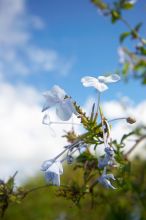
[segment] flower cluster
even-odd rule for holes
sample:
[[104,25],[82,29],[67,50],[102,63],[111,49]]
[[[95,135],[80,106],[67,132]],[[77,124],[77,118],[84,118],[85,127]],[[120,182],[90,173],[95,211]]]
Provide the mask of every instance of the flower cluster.
[[[90,123],[93,118],[93,111],[90,119],[90,121],[71,98],[71,97],[67,95],[65,91],[61,88],[59,86],[55,85],[51,90],[44,93],[44,95],[46,102],[43,108],[42,112],[50,111],[48,110],[52,107],[55,107],[57,116],[64,122],[61,123],[67,123],[63,121],[69,120],[74,113],[78,118],[81,118],[81,123],[87,123],[86,127],[88,128],[88,132],[84,134],[79,136],[70,144],[64,147],[63,151],[53,159],[47,160],[42,164],[42,171],[44,172],[47,183],[50,184],[60,186],[60,177],[63,173],[63,168],[62,164],[65,160],[69,164],[73,163],[75,159],[74,157],[75,153],[81,154],[87,150],[92,144],[93,141],[96,146],[99,144],[104,144],[104,148],[105,154],[103,157],[98,158],[98,163],[96,167],[103,174],[95,180],[102,185],[107,188],[115,189],[115,187],[111,184],[110,180],[115,180],[113,174],[107,174],[107,167],[111,168],[112,167],[117,165],[115,158],[115,154],[114,149],[112,146],[112,142],[110,134],[110,127],[108,121],[104,116],[101,110],[101,106],[98,102],[98,106],[96,114],[98,116],[100,112],[101,123],[99,124],[97,123],[97,119],[95,116],[94,121],[95,125],[89,129]],[[86,76],[81,79],[83,86],[88,87],[94,87],[99,93],[99,95],[104,91],[108,89],[107,84],[116,82],[120,80],[120,77],[116,74],[112,74],[114,75],[102,76],[97,77]],[[47,112],[43,118],[43,123],[50,126],[52,122],[51,123],[50,119]],[[95,126],[97,129],[98,133],[95,132]],[[92,140],[88,138],[91,136]]]

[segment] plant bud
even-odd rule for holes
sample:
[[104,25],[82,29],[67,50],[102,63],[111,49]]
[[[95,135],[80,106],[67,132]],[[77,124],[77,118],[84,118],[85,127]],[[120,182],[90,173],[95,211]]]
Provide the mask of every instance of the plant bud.
[[136,119],[131,117],[129,117],[126,119],[127,123],[132,124],[134,124],[136,121]]

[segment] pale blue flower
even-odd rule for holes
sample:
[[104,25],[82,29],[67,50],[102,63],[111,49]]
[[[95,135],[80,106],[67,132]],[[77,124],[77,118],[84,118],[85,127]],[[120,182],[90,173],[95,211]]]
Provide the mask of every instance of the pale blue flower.
[[110,179],[113,180],[115,180],[115,178],[113,174],[106,174],[106,170],[105,168],[102,174],[98,179],[98,182],[104,186],[106,188],[108,188],[117,189],[111,184]]
[[43,172],[44,170],[46,182],[49,184],[60,186],[60,175],[64,174],[63,173],[63,169],[62,165],[60,161],[55,161],[52,159],[53,160],[48,160],[43,163],[41,169]]
[[72,155],[67,155],[66,160],[68,164],[72,164],[74,161],[74,159]]
[[56,113],[59,118],[64,121],[69,120],[73,113],[76,114],[76,110],[75,109],[72,101],[71,98],[66,98],[66,93],[63,89],[56,85],[55,84],[51,90],[46,92],[43,94],[46,100],[46,102],[42,110],[42,112],[43,112],[54,106],[56,107]]
[[100,76],[96,78],[97,77],[86,76],[81,79],[81,81],[83,85],[83,86],[88,87],[93,87],[99,91],[100,92],[102,92],[108,89],[108,86],[105,84],[112,83],[116,82],[120,80],[120,76],[116,74],[112,74],[108,76]]
[[87,149],[88,145],[85,143],[84,143],[79,146],[79,150],[80,154],[84,153]]
[[99,158],[98,161],[98,168],[101,168],[99,169],[106,167],[107,165],[111,166],[115,166],[116,162],[114,156],[114,151],[112,147],[107,147],[104,149],[105,153],[104,158]]

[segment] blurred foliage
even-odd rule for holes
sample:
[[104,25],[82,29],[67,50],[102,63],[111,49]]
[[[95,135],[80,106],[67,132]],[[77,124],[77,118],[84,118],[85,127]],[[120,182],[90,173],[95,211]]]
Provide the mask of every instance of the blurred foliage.
[[[31,219],[40,220],[73,220],[84,219],[89,220],[94,219],[105,220],[115,220],[119,219],[123,220],[136,219],[146,219],[146,162],[142,161],[137,158],[132,163],[128,163],[126,171],[121,170],[121,173],[125,172],[124,177],[124,182],[121,182],[121,187],[115,191],[106,189],[99,185],[94,188],[94,194],[91,195],[87,194],[80,202],[80,206],[75,206],[74,203],[67,198],[65,199],[57,196],[59,191],[56,187],[49,186],[43,189],[37,190],[29,194],[27,198],[24,199],[22,203],[17,205],[15,204],[11,204],[3,219],[5,220],[9,220],[13,219],[17,220],[33,220]],[[78,191],[82,184],[82,178],[83,174],[81,170],[74,170],[74,166],[72,165],[66,169],[65,173],[62,177],[62,182],[66,183],[74,181],[76,179],[78,179],[78,186],[77,183],[73,185],[75,191]],[[43,180],[37,177],[25,184],[24,188],[30,188],[37,184],[42,186]]]

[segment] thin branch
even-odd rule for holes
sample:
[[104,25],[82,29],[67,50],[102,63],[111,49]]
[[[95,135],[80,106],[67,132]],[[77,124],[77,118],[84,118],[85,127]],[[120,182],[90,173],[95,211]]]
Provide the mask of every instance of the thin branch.
[[137,31],[131,27],[131,26],[127,21],[126,19],[121,16],[120,19],[127,27],[130,31],[131,32],[135,31],[133,32],[135,32],[137,36],[137,40],[138,38],[139,40],[142,44],[144,46],[145,45],[142,38],[139,34],[138,31]]
[[[26,191],[27,192],[24,192],[22,199],[24,199],[28,194],[41,189],[47,188],[51,186],[55,186],[54,185],[50,185],[46,184],[44,185],[35,187],[31,189]],[[65,187],[63,186],[68,187],[66,185],[59,185],[61,186]]]
[[146,139],[146,135],[142,135],[144,136],[141,136],[131,148],[124,156],[126,159],[131,153],[139,144],[141,142],[145,139]]

